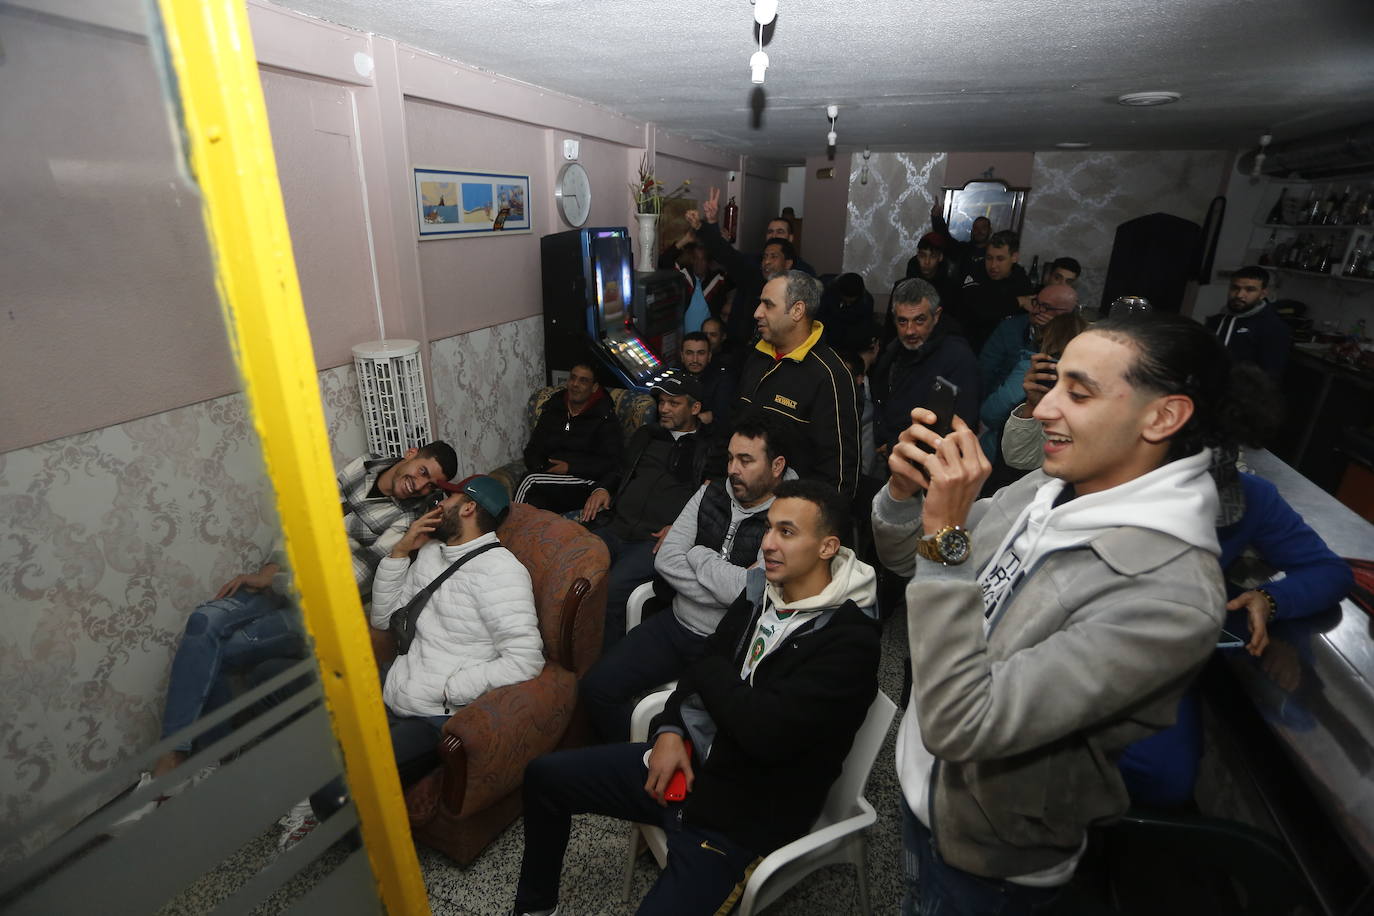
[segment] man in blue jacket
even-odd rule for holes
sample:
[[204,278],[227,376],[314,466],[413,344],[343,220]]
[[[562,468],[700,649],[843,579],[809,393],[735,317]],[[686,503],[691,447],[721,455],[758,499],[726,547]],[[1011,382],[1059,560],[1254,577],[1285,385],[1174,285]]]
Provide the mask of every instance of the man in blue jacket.
[[1226,311],[1210,316],[1206,323],[1237,360],[1254,363],[1277,381],[1281,379],[1291,345],[1291,332],[1267,298],[1269,273],[1259,266],[1245,266],[1231,274]]

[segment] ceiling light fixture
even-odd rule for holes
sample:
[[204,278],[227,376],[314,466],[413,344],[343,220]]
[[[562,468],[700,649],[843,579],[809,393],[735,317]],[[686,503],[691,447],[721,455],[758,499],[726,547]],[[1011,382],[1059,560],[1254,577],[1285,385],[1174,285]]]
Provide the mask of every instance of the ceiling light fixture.
[[1272,140],[1272,135],[1266,132],[1259,137],[1259,148],[1252,165],[1249,180],[1250,185],[1258,184],[1261,178],[1262,168],[1266,155],[1266,151]]
[[869,169],[870,149],[866,146],[862,154],[863,164],[860,173],[860,184],[865,186],[868,182],[870,173]]
[[827,146],[832,148],[837,145],[837,134],[835,130],[835,124],[838,114],[838,105],[831,104],[827,106],[826,112],[830,123],[830,129],[827,135]]
[[1158,91],[1142,91],[1127,93],[1120,96],[1116,100],[1118,104],[1130,107],[1150,107],[1168,104],[1179,101],[1182,97],[1179,92],[1156,90]]
[[1076,140],[1071,140],[1067,141],[1061,141],[1054,144],[1056,148],[1068,150],[1077,150],[1089,148],[1092,144],[1088,141]]
[[759,85],[765,83],[765,72],[769,64],[769,59],[763,48],[763,28],[776,17],[777,0],[755,0],[755,20],[757,24],[758,40],[758,49],[750,58],[751,79],[754,84]]

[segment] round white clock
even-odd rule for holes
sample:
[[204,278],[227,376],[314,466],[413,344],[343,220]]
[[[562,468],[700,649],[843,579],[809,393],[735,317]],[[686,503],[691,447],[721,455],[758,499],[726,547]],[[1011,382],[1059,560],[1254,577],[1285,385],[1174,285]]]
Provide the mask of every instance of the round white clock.
[[569,226],[580,227],[588,220],[592,202],[592,191],[589,177],[585,169],[578,162],[572,162],[565,165],[558,175],[555,186],[555,196],[560,213]]

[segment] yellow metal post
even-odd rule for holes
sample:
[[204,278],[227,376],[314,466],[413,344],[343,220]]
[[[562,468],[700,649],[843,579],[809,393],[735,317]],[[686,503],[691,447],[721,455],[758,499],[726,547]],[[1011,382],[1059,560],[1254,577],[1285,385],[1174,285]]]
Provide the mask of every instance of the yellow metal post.
[[392,914],[427,914],[429,909],[399,786],[366,623],[354,581],[339,509],[316,372],[274,160],[265,105],[246,10],[241,0],[158,0],[191,169],[203,196],[203,207],[226,324],[275,493],[290,563],[315,652],[367,850],[384,904]]

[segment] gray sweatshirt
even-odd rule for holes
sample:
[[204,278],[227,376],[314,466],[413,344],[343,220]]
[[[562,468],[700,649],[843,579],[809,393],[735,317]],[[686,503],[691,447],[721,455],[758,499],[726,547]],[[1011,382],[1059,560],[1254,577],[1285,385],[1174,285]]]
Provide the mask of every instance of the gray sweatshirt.
[[[679,621],[692,632],[705,636],[712,634],[729,606],[745,587],[747,568],[734,565],[719,550],[696,544],[698,511],[707,484],[698,489],[685,506],[671,527],[656,555],[655,570],[676,590],[672,608]],[[728,539],[746,518],[767,511],[773,501],[771,496],[753,507],[744,508],[736,500],[727,483],[726,490],[730,498],[731,514]],[[788,467],[783,479],[794,479],[797,475]]]

